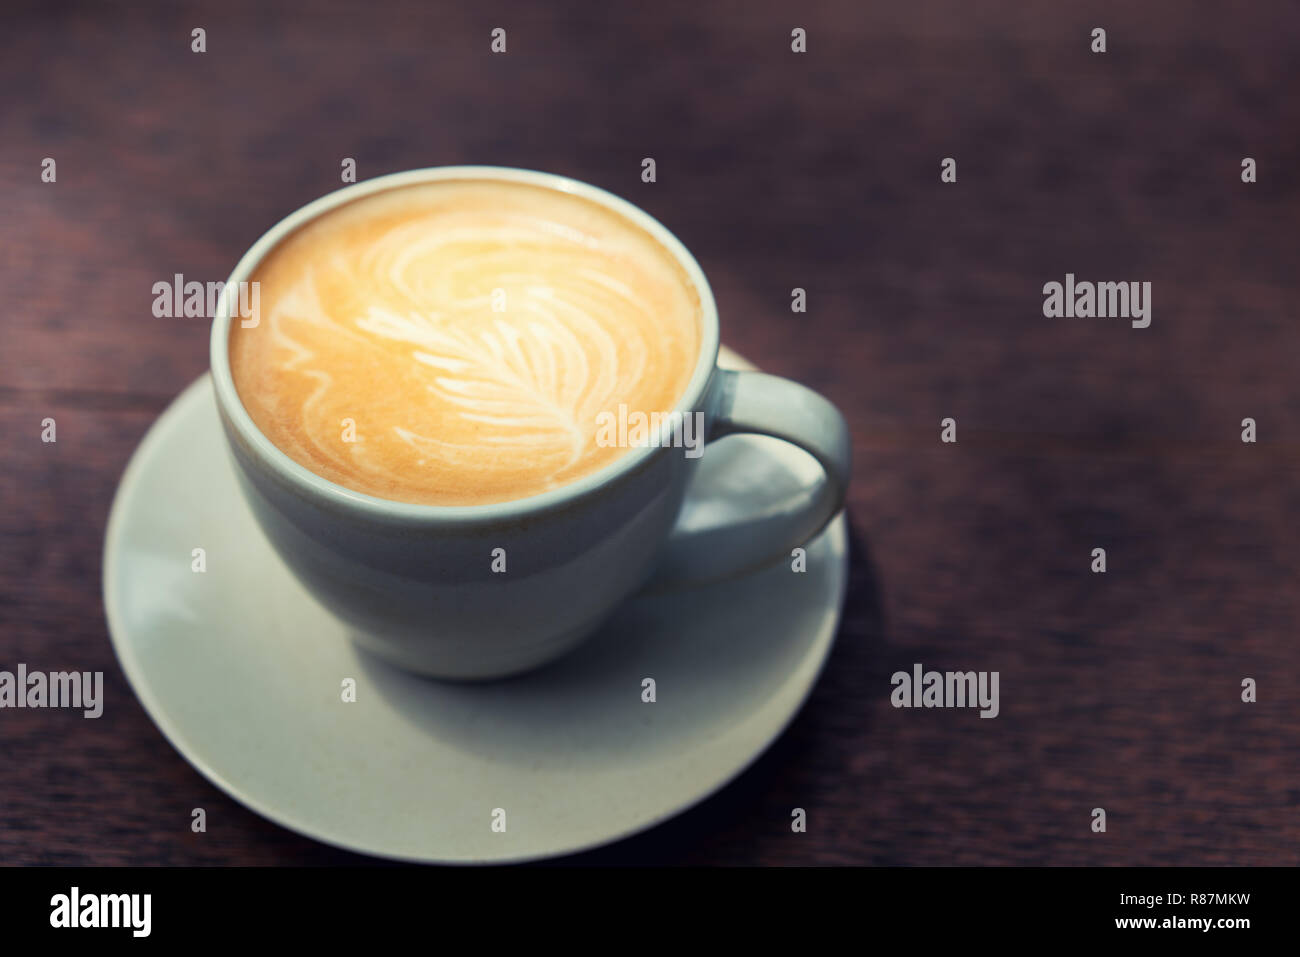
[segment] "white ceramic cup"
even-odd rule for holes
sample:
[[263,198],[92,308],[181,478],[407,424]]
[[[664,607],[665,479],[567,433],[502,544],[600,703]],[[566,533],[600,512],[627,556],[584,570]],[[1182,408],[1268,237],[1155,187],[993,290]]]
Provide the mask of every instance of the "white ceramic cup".
[[[533,669],[564,654],[592,634],[621,601],[653,581],[660,587],[735,574],[785,557],[820,531],[842,507],[850,475],[849,437],[843,418],[833,405],[804,386],[768,374],[718,369],[719,321],[710,287],[694,257],[663,225],[635,206],[599,188],[553,174],[500,167],[463,166],[425,169],[384,176],[338,190],[292,213],[262,236],[237,264],[225,287],[233,292],[282,239],[311,219],[362,196],[415,183],[452,179],[526,183],[579,196],[609,208],[648,232],[678,259],[702,303],[700,350],[692,377],[674,411],[703,414],[708,442],[731,433],[758,433],[786,440],[814,455],[825,474],[798,498],[718,529],[675,529],[696,459],[668,444],[631,448],[607,466],[558,489],[505,503],[465,506],[432,506],[383,500],[330,482],[291,459],[260,432],[241,403],[227,357],[231,322],[223,295],[211,330],[210,357],[218,409],[240,484],[263,531],[287,565],[318,601],[346,623],[359,645],[399,667],[429,676],[456,679],[492,679]],[[505,549],[506,572],[492,571],[497,549]]]

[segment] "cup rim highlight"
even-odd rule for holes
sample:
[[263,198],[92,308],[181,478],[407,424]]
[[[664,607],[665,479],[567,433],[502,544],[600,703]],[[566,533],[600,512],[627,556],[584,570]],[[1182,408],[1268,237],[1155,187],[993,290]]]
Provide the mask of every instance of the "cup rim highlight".
[[433,505],[389,500],[350,489],[318,475],[278,448],[253,422],[235,388],[228,357],[230,323],[240,317],[228,315],[227,298],[277,245],[292,232],[334,208],[370,194],[419,183],[453,179],[523,183],[574,195],[604,206],[645,231],[679,262],[700,300],[700,352],[692,375],[672,411],[687,414],[698,408],[716,368],[719,340],[717,308],[709,283],[695,258],[667,227],[636,205],[604,189],[563,175],[528,169],[485,165],[460,165],[422,168],[379,176],[335,190],[295,210],[266,231],[237,262],[220,296],[210,335],[210,367],[218,404],[240,441],[290,486],[325,504],[378,520],[408,523],[477,523],[509,520],[569,506],[636,470],[654,454],[673,451],[667,445],[647,445],[628,450],[603,467],[555,489],[504,502],[470,505]]

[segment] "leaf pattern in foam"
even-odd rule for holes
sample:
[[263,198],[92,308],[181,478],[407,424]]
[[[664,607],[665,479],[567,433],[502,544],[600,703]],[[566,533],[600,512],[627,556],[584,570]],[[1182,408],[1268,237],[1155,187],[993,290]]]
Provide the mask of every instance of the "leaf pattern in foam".
[[[436,315],[401,314],[373,305],[357,324],[365,332],[411,344],[413,359],[437,371],[429,388],[444,401],[456,407],[461,418],[482,425],[476,443],[524,449],[563,446],[567,451],[566,467],[581,458],[597,410],[605,405],[617,379],[617,349],[608,332],[597,323],[584,323],[589,340],[586,347],[566,322],[559,320],[554,309],[572,307],[536,291],[527,299],[527,318],[451,323],[440,321]],[[437,441],[398,429],[403,440],[419,445]],[[596,354],[598,373],[593,381],[588,349]]]

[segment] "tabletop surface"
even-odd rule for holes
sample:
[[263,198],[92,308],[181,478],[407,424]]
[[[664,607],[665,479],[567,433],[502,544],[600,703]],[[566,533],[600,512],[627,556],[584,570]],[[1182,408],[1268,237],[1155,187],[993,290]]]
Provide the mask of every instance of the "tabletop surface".
[[[367,863],[269,824],[213,788],[168,745],[135,699],[110,649],[101,598],[101,548],[115,483],[152,420],[207,366],[207,320],[153,318],[151,286],[176,274],[218,281],[261,233],[301,204],[339,187],[342,158],[355,158],[359,178],[424,166],[483,163],[557,171],[622,194],[664,222],[696,254],[715,292],[726,342],[765,369],[812,385],[844,410],[854,443],[851,586],[836,646],[821,681],[793,725],[751,769],[717,796],[648,834],[568,860],[577,863],[732,864],[1296,864],[1300,843],[1300,346],[1297,265],[1300,17],[1291,5],[1050,4],[658,3],[652,5],[331,3],[301,13],[248,0],[200,5],[7,4],[0,36],[0,284],[7,304],[0,355],[0,666],[104,671],[106,707],[98,721],[55,710],[0,710],[0,862],[120,864]],[[891,706],[891,675],[914,667],[1000,673],[1000,714]],[[1151,282],[1151,322],[1044,316],[1044,285],[1082,280]],[[190,832],[191,808],[207,809],[208,833]],[[492,28],[506,29],[506,53],[490,51]],[[57,443],[40,441],[44,418],[57,420]],[[807,810],[807,832],[790,829],[794,807]],[[656,182],[642,182],[642,158],[656,159]],[[806,290],[807,312],[791,311],[793,288]],[[807,53],[791,50],[793,29],[806,30]],[[954,419],[957,442],[940,441],[943,419]],[[1106,549],[1106,573],[1092,572],[1094,548]],[[192,29],[205,29],[206,53],[192,51]],[[1257,181],[1243,183],[1243,158],[1255,159]],[[1244,418],[1256,421],[1257,442],[1242,442]],[[956,182],[941,181],[943,159],[955,159]],[[1106,52],[1092,51],[1095,27],[1106,29]],[[55,182],[41,181],[44,158],[56,160]]]

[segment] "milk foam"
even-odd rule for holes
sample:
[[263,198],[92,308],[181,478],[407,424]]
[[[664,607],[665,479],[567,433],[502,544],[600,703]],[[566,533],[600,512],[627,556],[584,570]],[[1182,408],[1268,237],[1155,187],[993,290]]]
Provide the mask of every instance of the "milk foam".
[[338,484],[382,498],[427,504],[462,505],[512,500],[559,487],[607,464],[627,450],[596,444],[596,416],[620,405],[650,413],[674,408],[694,370],[700,344],[700,300],[678,262],[650,236],[617,215],[587,200],[534,186],[465,180],[407,186],[366,197],[325,214],[292,235],[269,255],[250,278],[261,283],[261,316],[255,328],[232,324],[230,356],[236,388],[253,421],[279,448],[310,470]]

